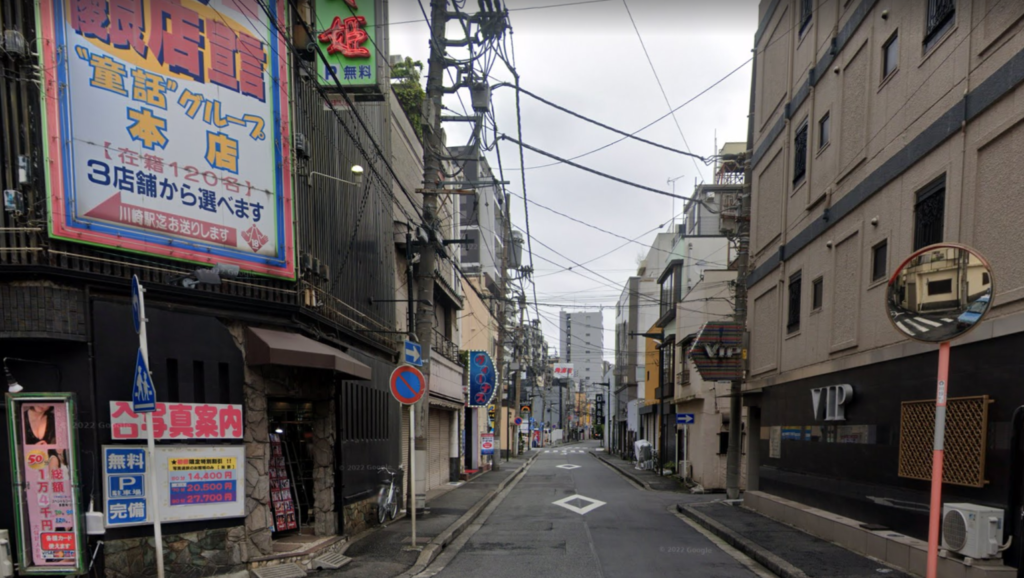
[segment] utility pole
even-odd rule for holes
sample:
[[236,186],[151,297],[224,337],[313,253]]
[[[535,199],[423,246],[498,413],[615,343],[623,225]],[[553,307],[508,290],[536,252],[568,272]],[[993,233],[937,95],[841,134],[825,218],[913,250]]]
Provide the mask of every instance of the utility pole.
[[505,410],[503,406],[505,393],[505,382],[506,374],[504,364],[504,356],[506,332],[505,324],[506,318],[505,297],[507,285],[507,259],[510,234],[509,209],[510,195],[506,193],[503,196],[504,203],[501,229],[502,249],[501,254],[499,295],[495,297],[495,301],[498,305],[498,327],[499,339],[497,355],[498,389],[496,403],[497,407],[495,423],[495,444],[498,449],[498,459],[495,459],[492,469],[499,470],[502,444],[501,437],[502,426],[505,416]]
[[[734,321],[742,327],[746,337],[747,305],[747,290],[746,281],[748,274],[750,234],[750,202],[752,186],[752,170],[751,159],[753,148],[754,126],[754,111],[756,79],[756,53],[755,53],[752,77],[748,122],[747,149],[742,158],[744,165],[744,182],[739,201],[739,213],[737,217],[737,231],[738,243],[736,264],[737,276],[734,288]],[[728,499],[738,499],[740,495],[740,482],[742,389],[743,378],[732,381],[730,391],[730,411],[729,434],[727,453],[727,474],[726,485]],[[743,373],[745,378],[747,361],[747,338],[744,337],[743,362],[744,368]],[[756,436],[758,432],[750,432],[750,436]]]
[[[428,238],[421,246],[421,258],[416,275],[418,293],[417,298],[416,335],[422,348],[423,365],[421,370],[426,380],[427,392],[415,406],[415,447],[410,448],[410,452],[415,452],[419,448],[427,449],[428,440],[429,398],[432,349],[434,334],[434,288],[440,232],[437,215],[439,194],[444,178],[440,159],[444,146],[441,137],[441,114],[444,91],[443,76],[446,67],[445,58],[445,44],[447,17],[446,0],[431,0],[431,28],[430,51],[423,119],[424,164],[423,183],[426,192],[423,196],[423,227]],[[412,508],[416,508],[418,497],[413,496]],[[409,476],[415,476],[417,472],[409,472]]]
[[[519,324],[517,330],[517,362],[515,372],[515,378],[514,399],[511,403],[515,417],[521,417],[520,407],[521,389],[521,377],[524,365],[523,360],[524,354],[526,347],[526,336],[524,323],[525,303],[525,295],[519,299]],[[519,456],[519,439],[520,435],[519,426],[515,426],[510,441],[515,443],[509,448],[513,450],[512,455]]]

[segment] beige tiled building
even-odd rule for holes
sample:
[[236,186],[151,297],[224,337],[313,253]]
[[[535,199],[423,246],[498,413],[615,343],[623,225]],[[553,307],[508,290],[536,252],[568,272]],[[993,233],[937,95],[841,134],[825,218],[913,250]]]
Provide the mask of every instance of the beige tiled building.
[[[761,442],[752,453],[751,487],[865,522],[881,524],[915,538],[927,537],[928,481],[906,475],[915,459],[930,462],[930,444],[920,451],[907,446],[917,425],[905,416],[905,402],[934,399],[938,348],[906,339],[889,322],[883,301],[888,279],[901,261],[916,249],[940,241],[968,244],[992,261],[995,308],[976,330],[953,344],[949,396],[979,409],[972,419],[949,425],[964,444],[955,458],[949,451],[946,459],[966,464],[944,488],[944,500],[1019,510],[1022,488],[1010,485],[1024,467],[1017,445],[1014,411],[1024,403],[1019,352],[1024,345],[1024,234],[1020,233],[1024,215],[1024,89],[1024,2],[987,0],[761,0],[756,41],[749,321],[751,336],[746,405],[756,409],[751,427]],[[811,390],[849,384],[853,393],[845,405],[845,420],[822,421],[815,414]],[[1019,537],[1019,522],[1013,521],[1005,533]]]

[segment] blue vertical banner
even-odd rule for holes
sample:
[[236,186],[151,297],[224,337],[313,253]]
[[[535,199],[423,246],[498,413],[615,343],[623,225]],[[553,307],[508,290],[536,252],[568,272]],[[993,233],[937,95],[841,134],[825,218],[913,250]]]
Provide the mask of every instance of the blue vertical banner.
[[497,381],[497,377],[494,365],[489,354],[483,351],[471,351],[469,355],[469,388],[470,392],[468,406],[473,407],[480,407],[488,405],[494,397]]

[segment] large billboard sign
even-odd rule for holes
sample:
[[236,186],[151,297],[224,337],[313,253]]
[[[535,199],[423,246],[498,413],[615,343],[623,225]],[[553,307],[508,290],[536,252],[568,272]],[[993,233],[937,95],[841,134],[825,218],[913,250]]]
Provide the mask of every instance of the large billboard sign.
[[709,322],[703,326],[689,351],[689,355],[702,378],[708,381],[722,381],[743,379],[745,353],[743,346],[744,327],[742,324],[726,322]]
[[[44,73],[45,147],[51,237],[205,264],[234,264],[254,273],[294,279],[291,170],[289,150],[288,47],[277,26],[285,26],[287,0],[68,0],[36,3],[43,39],[40,57]],[[266,4],[275,16],[272,22],[261,6]]]
[[6,397],[13,480],[17,539],[21,575],[44,574],[83,574],[85,570],[84,533],[82,529],[77,458],[78,452],[76,431],[74,427],[75,407],[73,394],[63,393],[41,394],[17,393]]
[[[105,524],[107,528],[153,524],[153,499],[159,500],[161,523],[239,517],[245,517],[244,494],[245,447],[241,445],[220,446],[210,445],[157,445],[155,457],[151,459],[145,446],[123,445],[103,445],[103,479]],[[150,495],[150,476],[156,475],[157,496]]]
[[317,58],[317,67],[320,85],[331,88],[337,88],[336,78],[343,88],[375,88],[378,83],[377,61],[378,57],[376,24],[377,20],[377,0],[316,0],[316,40],[327,60]]

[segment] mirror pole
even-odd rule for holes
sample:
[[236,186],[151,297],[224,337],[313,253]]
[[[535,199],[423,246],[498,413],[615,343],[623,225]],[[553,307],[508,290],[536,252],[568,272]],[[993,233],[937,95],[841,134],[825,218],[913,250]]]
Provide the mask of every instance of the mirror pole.
[[946,406],[950,349],[950,341],[940,342],[934,432],[934,445],[931,490],[928,543],[928,554],[926,570],[926,578],[936,578],[939,543],[941,508],[941,498],[944,458],[944,434],[946,418]]

